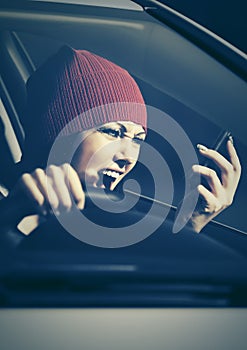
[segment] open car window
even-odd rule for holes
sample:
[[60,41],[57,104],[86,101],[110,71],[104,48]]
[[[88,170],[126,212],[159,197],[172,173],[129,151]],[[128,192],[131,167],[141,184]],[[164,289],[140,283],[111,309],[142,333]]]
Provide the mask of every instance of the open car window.
[[[127,19],[127,11],[122,9],[121,14],[126,14],[117,24],[116,28],[112,30],[116,24],[112,18],[112,10],[108,9],[102,18],[100,10],[96,19],[90,17],[90,13],[82,16],[82,21],[73,23],[73,17],[65,16],[71,25],[64,31],[64,14],[60,14],[61,18],[56,18],[56,31],[53,20],[49,21],[46,28],[43,24],[48,20],[41,16],[34,25],[20,28],[15,28],[10,32],[14,39],[23,49],[35,69],[65,44],[80,49],[86,49],[109,59],[125,68],[133,75],[140,87],[147,104],[160,110],[167,114],[178,123],[188,136],[195,148],[199,142],[209,147],[213,147],[220,133],[225,130],[231,131],[235,140],[240,155],[241,163],[245,164],[246,146],[243,142],[243,128],[236,126],[235,118],[239,119],[238,125],[244,119],[246,83],[209,55],[151,17],[139,12],[130,11],[135,20]],[[184,170],[181,166],[181,160],[173,145],[169,145],[167,140],[159,140],[151,131],[147,140],[157,148],[171,169],[174,182],[174,192],[173,205],[177,205],[181,199],[184,191],[183,174]],[[245,231],[246,225],[244,218],[244,202],[246,182],[246,177],[243,169],[243,174],[235,200],[234,205],[217,217],[217,221]],[[143,189],[145,195],[152,196],[152,191],[144,180]],[[197,152],[200,164],[204,162]],[[19,115],[20,123],[25,116]],[[26,74],[25,81],[29,78]]]

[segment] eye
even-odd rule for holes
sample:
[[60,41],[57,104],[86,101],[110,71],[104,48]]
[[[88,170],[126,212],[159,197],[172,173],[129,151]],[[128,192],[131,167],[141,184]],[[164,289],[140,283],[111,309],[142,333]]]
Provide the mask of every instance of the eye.
[[105,128],[99,128],[98,131],[106,134],[115,138],[123,137],[121,129]]
[[111,129],[108,129],[107,133],[111,136],[116,137],[114,138],[122,137],[122,133],[120,129],[115,129],[109,128]]
[[132,140],[135,144],[139,145],[143,145],[142,144],[144,141],[144,139],[138,137],[134,137]]

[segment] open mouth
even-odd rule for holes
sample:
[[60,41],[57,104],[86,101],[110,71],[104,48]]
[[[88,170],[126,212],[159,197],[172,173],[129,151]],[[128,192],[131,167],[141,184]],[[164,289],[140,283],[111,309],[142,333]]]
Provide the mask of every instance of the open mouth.
[[114,170],[108,169],[106,169],[102,171],[102,184],[104,185],[105,189],[112,190],[113,188],[113,184],[119,177],[122,173],[119,172]]

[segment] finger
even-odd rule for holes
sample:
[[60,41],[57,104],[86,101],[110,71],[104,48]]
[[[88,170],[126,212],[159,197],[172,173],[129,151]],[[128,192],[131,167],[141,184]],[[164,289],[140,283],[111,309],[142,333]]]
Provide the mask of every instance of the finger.
[[49,209],[52,208],[55,214],[58,215],[59,213],[58,209],[59,207],[59,199],[56,192],[54,188],[53,182],[48,176],[47,179],[47,188],[48,198],[46,199],[47,201],[48,207]]
[[44,209],[44,213],[51,210],[49,209],[52,208],[56,211],[59,205],[59,201],[58,197],[55,192],[53,186],[53,181],[47,177],[47,176],[43,169],[37,168],[32,174],[33,179],[34,179],[39,190],[42,194],[44,198],[44,203],[43,205]]
[[220,203],[213,193],[211,192],[206,188],[202,185],[198,185],[198,187],[197,188],[200,195],[203,199],[205,203],[204,207],[202,208],[204,213],[215,213],[219,211],[220,211],[221,207],[222,207]]
[[23,191],[28,197],[37,207],[39,212],[43,215],[46,215],[45,199],[43,195],[37,186],[37,184],[31,174],[26,173],[24,174],[23,174],[20,180],[20,185]]
[[31,174],[39,190],[40,191],[44,198],[44,207],[45,205],[49,207],[49,198],[47,184],[47,178],[45,173],[43,169],[39,168],[36,168],[32,174]]
[[222,184],[217,174],[213,169],[200,165],[193,165],[192,170],[197,173],[198,173],[206,179],[212,191],[216,196],[220,196],[222,192]]
[[84,208],[85,204],[85,194],[82,187],[79,177],[77,173],[74,169],[74,168],[67,163],[63,165],[63,168],[66,180],[68,184],[72,198],[74,199],[78,209],[82,210]]
[[240,161],[238,157],[237,153],[232,141],[229,140],[227,143],[227,148],[231,164],[232,164],[235,171],[240,177],[241,171],[241,166]]
[[65,181],[65,175],[62,167],[52,165],[47,168],[47,174],[49,178],[50,188],[49,186],[49,191],[52,190],[49,194],[49,199],[51,204],[50,194],[53,202],[53,207],[54,205],[54,200],[56,203],[56,196],[57,198],[57,204],[55,207],[57,210],[57,206],[61,211],[68,211],[71,209],[72,205],[71,197],[70,196],[69,189],[66,182]]
[[216,150],[210,149],[200,144],[196,146],[198,147],[200,153],[207,158],[212,160],[220,169],[221,171],[225,173],[229,173],[233,171],[233,165],[223,156],[218,152]]
[[232,165],[232,168],[228,170],[230,171],[227,173],[222,172],[222,182],[225,188],[231,188],[234,194],[234,192],[235,192],[239,182],[241,174],[241,165],[235,148],[231,140],[230,142],[230,139],[227,143],[227,149],[229,156],[230,161]]

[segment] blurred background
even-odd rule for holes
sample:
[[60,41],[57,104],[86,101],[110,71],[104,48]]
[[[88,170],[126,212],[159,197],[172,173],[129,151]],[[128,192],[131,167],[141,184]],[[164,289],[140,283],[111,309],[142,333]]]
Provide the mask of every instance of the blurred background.
[[211,30],[238,48],[247,53],[247,12],[247,0],[237,0],[233,1],[225,0],[207,0],[203,1],[185,0],[162,0],[160,1],[179,11],[190,18],[195,20],[199,23]]

